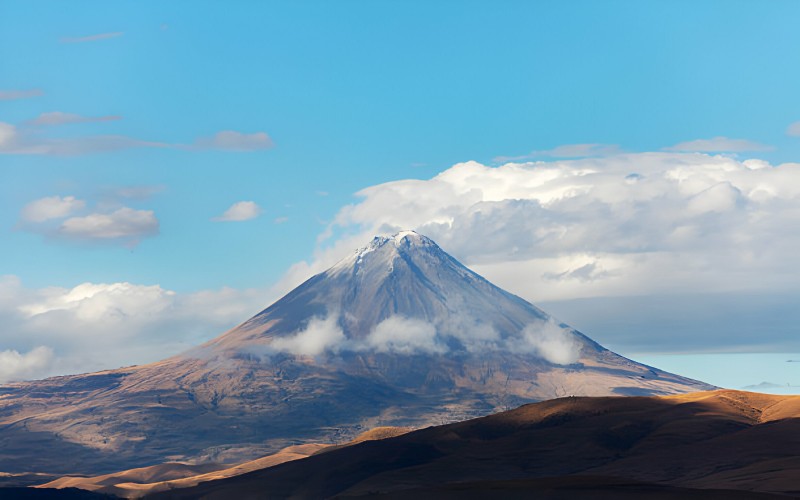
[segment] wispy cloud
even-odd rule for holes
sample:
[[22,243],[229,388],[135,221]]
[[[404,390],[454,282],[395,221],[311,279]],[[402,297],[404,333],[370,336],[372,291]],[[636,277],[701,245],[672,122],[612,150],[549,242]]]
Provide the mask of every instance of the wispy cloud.
[[175,147],[166,143],[142,140],[120,135],[104,135],[68,138],[46,138],[25,129],[21,129],[13,124],[0,122],[0,154],[52,155],[57,156],[70,156],[143,147],[160,148]]
[[793,137],[800,137],[800,121],[798,121],[791,124],[787,127],[786,134]]
[[581,282],[590,282],[613,276],[613,274],[603,270],[596,262],[590,262],[570,269],[557,273],[547,272],[542,275],[545,279],[558,281],[569,280],[577,280]]
[[398,316],[391,316],[376,325],[372,332],[366,337],[366,342],[369,347],[379,352],[394,352],[402,354],[425,353],[442,353],[447,351],[447,346],[438,340],[436,328],[431,324],[423,320]]
[[111,190],[112,196],[126,199],[141,200],[145,200],[150,198],[156,194],[163,192],[167,187],[163,185],[143,185],[141,186],[130,186],[118,188]]
[[43,95],[43,91],[39,89],[28,89],[24,90],[0,90],[0,101],[5,100],[14,100],[30,98],[39,96]]
[[217,222],[221,222],[244,221],[256,218],[261,214],[262,210],[254,201],[241,201],[235,203],[225,211],[222,215],[213,218],[210,220]]
[[309,356],[317,356],[328,350],[334,350],[346,341],[346,337],[338,324],[336,315],[330,315],[327,319],[314,318],[310,321],[305,329],[291,336],[277,338],[270,344],[270,348],[280,352],[290,352],[294,354]]
[[571,158],[602,157],[615,155],[625,153],[618,145],[611,144],[585,143],[583,144],[575,144],[561,145],[549,150],[536,150],[524,155],[514,156],[498,156],[493,159],[494,162],[514,162],[525,161],[540,158]]
[[65,219],[57,231],[64,236],[75,239],[92,241],[103,240],[115,240],[124,242],[128,246],[137,244],[142,238],[157,235],[159,231],[159,222],[152,210],[138,210],[127,207],[123,207],[110,213],[94,213],[81,217],[73,217]]
[[679,143],[673,146],[664,148],[665,151],[684,152],[700,152],[704,153],[729,152],[768,151],[773,149],[772,146],[767,145],[746,139],[734,139],[722,136],[718,136],[710,139],[698,139]]
[[54,219],[64,218],[85,208],[86,204],[83,200],[76,199],[74,196],[52,196],[38,199],[31,202],[23,207],[20,217],[22,221],[26,222],[39,223]]
[[102,33],[76,37],[62,37],[60,40],[61,43],[69,44],[74,43],[78,43],[91,42],[110,39],[119,37],[123,36],[124,32],[105,32],[107,33]]
[[[168,143],[156,141],[150,141],[122,135],[104,135],[64,138],[43,137],[30,127],[18,127],[9,123],[0,122],[0,154],[48,155],[57,156],[73,156],[138,148],[159,148],[176,149],[188,151],[219,150],[234,152],[256,151],[269,148],[273,145],[265,131],[248,134],[230,131],[223,131],[210,138],[200,138],[192,144]],[[52,125],[77,122],[74,118],[61,117],[45,118],[45,121],[50,120]],[[108,121],[118,119],[115,115],[95,118],[80,117],[80,121]],[[73,117],[78,115],[68,115]]]
[[33,125],[48,126],[53,126],[77,123],[102,122],[122,120],[122,117],[117,115],[110,115],[94,117],[56,111],[41,114],[36,118],[28,122]]
[[245,151],[253,151],[271,148],[275,145],[272,140],[266,132],[245,133],[229,130],[217,132],[214,136],[201,138],[196,140],[193,147],[196,149],[212,149],[244,152]]
[[[124,206],[116,200],[106,200],[97,203],[89,210],[86,201],[78,199],[73,196],[53,196],[36,199],[25,205],[21,210],[18,229],[40,234],[53,239],[80,241],[88,243],[107,242],[118,243],[129,247],[137,245],[143,238],[155,236],[159,233],[159,222],[152,210],[139,210]],[[125,198],[120,193],[113,193],[117,198]]]

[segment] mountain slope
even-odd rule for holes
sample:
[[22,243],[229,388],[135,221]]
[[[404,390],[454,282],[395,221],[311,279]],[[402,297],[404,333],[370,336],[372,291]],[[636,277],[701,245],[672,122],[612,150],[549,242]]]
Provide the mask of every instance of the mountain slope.
[[379,426],[425,426],[487,414],[528,402],[569,395],[603,395],[670,394],[706,389],[710,386],[636,363],[611,352],[522,299],[501,290],[456,261],[428,239],[411,231],[377,239],[325,272],[315,276],[254,317],[217,338],[183,354],[149,365],[0,386],[0,471],[15,472],[26,470],[98,474],[168,461],[233,462],[258,457],[296,443],[342,441],[367,428]]
[[767,498],[773,495],[800,495],[800,396],[777,396],[726,390],[663,397],[565,398],[522,406],[518,409],[468,421],[420,430],[395,438],[370,442],[239,476],[154,495],[153,499],[218,498],[395,498],[537,498]]

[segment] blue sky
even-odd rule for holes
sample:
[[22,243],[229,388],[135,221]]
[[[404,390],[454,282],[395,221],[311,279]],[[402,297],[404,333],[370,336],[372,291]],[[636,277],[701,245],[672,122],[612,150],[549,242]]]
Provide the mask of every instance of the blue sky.
[[[495,168],[506,161],[559,160],[565,157],[598,156],[610,162],[617,154],[652,152],[724,154],[739,161],[755,157],[774,166],[800,160],[800,92],[800,37],[795,33],[800,4],[791,1],[661,2],[480,2],[474,1],[202,2],[42,2],[15,1],[0,5],[0,122],[7,126],[0,129],[0,274],[17,278],[22,294],[42,295],[49,286],[69,290],[83,283],[129,283],[192,295],[207,290],[277,290],[288,269],[312,270],[364,231],[381,227],[361,220],[330,226],[361,189],[403,179],[430,179],[460,162],[473,160]],[[24,219],[24,206],[54,196],[64,211],[66,196],[81,203],[68,213],[39,222]],[[531,300],[560,302],[606,294],[581,286],[577,274],[575,286],[557,296],[514,290]],[[494,261],[453,242],[454,253],[503,285],[502,273],[492,276]],[[240,201],[253,201],[259,208],[239,221],[212,221]],[[91,215],[107,217],[112,225],[129,216],[119,238],[98,232]],[[41,343],[11,331],[0,349],[27,351]],[[589,335],[608,324],[601,319],[576,315]],[[68,235],[60,225],[70,216],[83,225]],[[740,287],[736,300],[749,301],[758,287]],[[792,298],[797,289],[789,286],[781,293]],[[319,239],[331,227],[333,237]],[[637,293],[630,288],[613,296]]]

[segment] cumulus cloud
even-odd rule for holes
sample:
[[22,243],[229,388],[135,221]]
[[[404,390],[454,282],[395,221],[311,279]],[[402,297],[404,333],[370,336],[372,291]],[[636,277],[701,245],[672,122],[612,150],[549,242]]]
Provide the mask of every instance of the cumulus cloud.
[[770,146],[745,139],[734,139],[720,136],[709,139],[699,139],[680,143],[670,147],[664,148],[665,151],[686,152],[707,152],[711,153],[728,152],[767,151],[774,149]]
[[794,122],[787,127],[786,134],[793,137],[800,137],[800,121],[796,121],[798,122]]
[[122,201],[129,199],[145,199],[159,190],[159,186],[133,186],[135,187],[110,189],[103,194],[90,210],[86,201],[78,199],[73,196],[58,196],[46,197],[31,201],[22,208],[17,228],[41,234],[49,238],[87,242],[111,242],[131,246],[137,245],[143,238],[155,236],[159,233],[159,221],[152,210],[141,210],[123,206]]
[[23,380],[45,373],[52,361],[53,357],[53,351],[49,347],[43,346],[39,346],[23,354],[15,350],[8,350],[0,351],[0,383],[12,381]]
[[373,331],[369,334],[366,340],[366,346],[379,352],[390,352],[402,354],[429,353],[441,353],[446,351],[447,347],[438,341],[436,329],[433,325],[423,320],[398,316],[392,316],[377,324]]
[[[490,167],[474,162],[460,163],[427,180],[402,180],[371,186],[357,193],[359,200],[342,208],[322,235],[312,259],[294,264],[279,285],[286,292],[315,273],[322,271],[375,236],[412,228],[433,239],[447,252],[503,288],[534,303],[605,298],[651,296],[670,304],[689,289],[698,294],[747,294],[751,296],[766,292],[798,296],[800,272],[788,265],[800,249],[800,232],[791,230],[800,218],[800,164],[789,163],[775,166],[758,159],[741,160],[725,156],[661,152],[575,160],[562,160]],[[625,345],[643,346],[648,329],[644,312],[631,311],[628,316],[636,319],[640,341],[632,335],[614,337],[614,331],[605,330],[603,340],[619,347]],[[797,346],[788,336],[755,339],[752,329],[729,337],[728,345]],[[681,327],[691,332],[698,324],[687,317]],[[592,326],[592,320],[581,315],[578,327]],[[617,310],[624,310],[625,299],[619,299]],[[666,343],[655,340],[659,350],[667,348]],[[785,331],[784,327],[770,327],[769,332]],[[569,315],[558,313],[570,323]]]
[[241,201],[235,203],[225,211],[222,215],[213,218],[210,220],[219,222],[244,221],[256,218],[261,214],[262,210],[254,201]]
[[83,200],[76,199],[73,195],[64,197],[56,196],[37,199],[24,206],[21,212],[21,219],[27,222],[40,223],[48,220],[62,218],[66,217],[85,208],[86,204]]
[[245,133],[229,130],[221,131],[210,137],[198,139],[195,143],[195,148],[200,149],[213,149],[244,152],[268,149],[274,146],[272,139],[265,132]]
[[328,350],[338,350],[346,340],[342,329],[338,323],[338,315],[332,314],[325,318],[312,318],[305,329],[291,336],[276,338],[270,344],[269,349],[280,352],[289,352],[296,355],[317,356]]
[[109,213],[95,213],[80,217],[72,217],[63,221],[58,232],[66,237],[87,240],[120,240],[130,243],[135,243],[145,237],[154,236],[159,233],[159,222],[152,210],[137,210],[124,207]]
[[534,353],[552,364],[566,365],[577,362],[580,356],[580,347],[573,333],[557,324],[553,319],[527,325],[522,332],[522,339],[515,346],[517,351]]
[[40,114],[38,117],[30,122],[32,125],[49,126],[54,126],[68,124],[112,121],[121,120],[123,117],[116,115],[110,115],[93,117],[55,111],[56,112],[48,112]]
[[492,161],[501,163],[508,162],[518,162],[541,158],[580,158],[609,156],[621,154],[624,152],[618,145],[609,144],[587,143],[582,144],[575,144],[561,145],[549,150],[539,150],[533,151],[525,155],[515,156],[497,156]]
[[[0,276],[0,352],[9,351],[13,354],[0,354],[0,377],[29,378],[110,368],[155,361],[190,348],[219,334],[262,309],[274,296],[270,291],[257,289],[239,290],[228,288],[187,293],[178,293],[160,286],[129,283],[82,283],[70,288],[56,287],[28,288],[15,276]],[[12,375],[2,373],[5,359],[18,359],[13,350],[28,359],[27,364],[17,361]],[[49,358],[43,355],[48,351],[35,349],[44,345],[53,353]],[[29,367],[26,373],[21,367]]]
[[154,315],[162,313],[168,306],[170,302],[163,299],[175,296],[174,292],[165,290],[157,285],[150,286],[134,285],[125,282],[121,283],[105,284],[83,283],[69,290],[49,289],[43,292],[39,300],[18,306],[20,311],[32,317],[58,311],[71,311],[78,320],[91,322],[131,316]]
[[[800,214],[800,168],[796,163],[773,167],[763,162],[697,154],[648,153],[591,159],[517,164],[489,167],[473,162],[458,164],[429,180],[403,180],[372,186],[357,193],[361,200],[342,209],[321,239],[314,261],[295,266],[293,280],[325,268],[376,234],[387,234],[410,227],[436,240],[445,250],[502,285],[533,300],[552,300],[572,297],[635,294],[698,289],[721,291],[751,286],[787,286],[793,282],[781,263],[800,246],[800,235],[785,230]],[[595,267],[582,270],[591,281],[565,280],[555,284],[545,278],[571,272],[590,263]],[[742,279],[746,273],[756,279]]]
[[105,32],[107,33],[102,33],[83,36],[73,37],[63,37],[60,39],[61,43],[69,44],[74,43],[81,43],[98,41],[110,39],[119,37],[123,36],[124,32]]
[[43,91],[39,89],[27,89],[23,90],[0,90],[0,100],[13,100],[24,99],[33,97],[37,97],[43,95]]

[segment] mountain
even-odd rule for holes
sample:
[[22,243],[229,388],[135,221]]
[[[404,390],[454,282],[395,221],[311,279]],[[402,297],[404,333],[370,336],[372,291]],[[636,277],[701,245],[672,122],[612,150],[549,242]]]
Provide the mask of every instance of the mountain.
[[341,442],[367,429],[379,426],[422,426],[451,422],[515,407],[523,403],[571,395],[591,396],[669,394],[709,389],[708,385],[633,362],[606,349],[522,299],[496,287],[449,256],[431,240],[412,231],[379,238],[321,274],[316,275],[255,316],[217,338],[187,352],[153,364],[0,386],[0,471],[99,474],[166,462],[239,462],[307,442]]
[[153,499],[301,498],[480,499],[486,498],[589,499],[726,499],[797,498],[800,491],[800,396],[779,396],[726,390],[672,396],[650,397],[570,397],[522,406],[517,409],[477,419],[420,430],[394,438],[369,442],[238,476],[152,495]]

